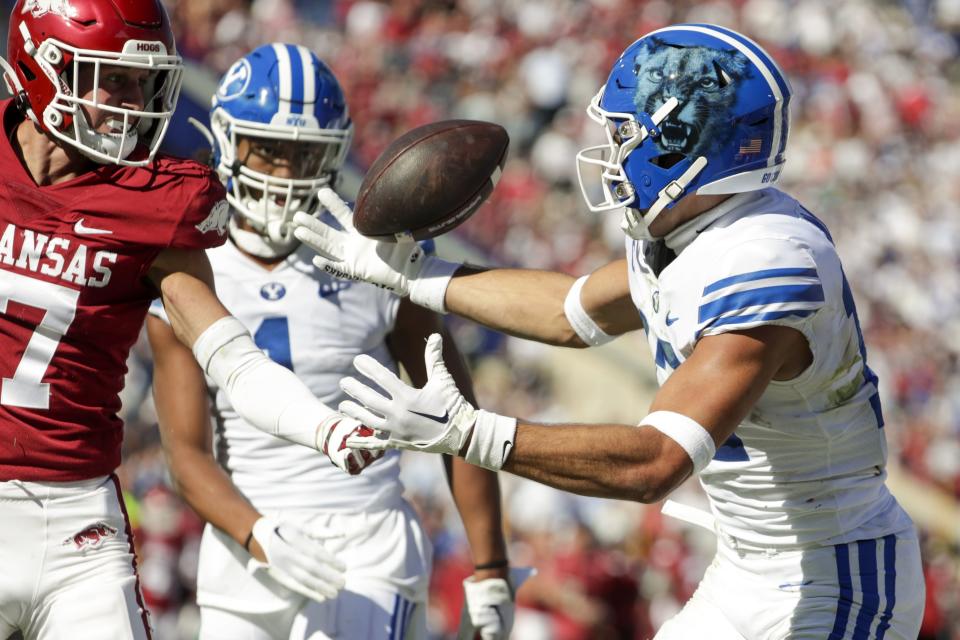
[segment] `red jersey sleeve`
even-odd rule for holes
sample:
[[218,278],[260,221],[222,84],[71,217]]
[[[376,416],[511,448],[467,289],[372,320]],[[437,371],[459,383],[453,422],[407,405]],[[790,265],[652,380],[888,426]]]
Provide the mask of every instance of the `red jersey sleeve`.
[[174,226],[173,233],[168,246],[172,248],[185,249],[207,249],[222,245],[227,240],[227,224],[229,213],[229,206],[225,198],[226,194],[224,187],[212,171],[201,165],[192,162],[191,171],[187,171],[182,185],[180,203],[182,214],[179,224]]

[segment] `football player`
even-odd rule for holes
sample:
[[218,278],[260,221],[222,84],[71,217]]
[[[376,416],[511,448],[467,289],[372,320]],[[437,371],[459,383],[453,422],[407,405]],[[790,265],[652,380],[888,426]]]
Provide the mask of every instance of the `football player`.
[[[188,503],[209,523],[202,538],[197,581],[203,639],[351,638],[377,640],[426,637],[426,605],[431,563],[430,542],[411,506],[402,498],[398,451],[392,451],[359,475],[347,475],[312,450],[265,435],[240,416],[217,380],[207,381],[156,305],[146,325],[156,361],[154,385],[162,436],[174,482]],[[336,224],[315,200],[317,189],[334,186],[350,146],[352,125],[340,85],[328,67],[305,47],[278,43],[261,46],[234,63],[221,80],[210,114],[215,167],[226,185],[231,211],[228,243],[208,252],[220,297],[273,360],[296,373],[327,404],[344,400],[337,382],[350,373],[354,356],[364,354],[394,372],[401,363],[418,385],[427,381],[420,348],[432,332],[444,333],[439,316],[378,286],[336,279],[310,263],[313,253],[293,237],[292,214],[302,209],[326,224]],[[464,615],[465,631],[479,630],[485,638],[507,638],[512,622],[513,601],[501,524],[497,475],[459,460],[446,459],[452,492],[461,513],[477,569],[465,584],[470,614]],[[325,554],[345,565],[346,584],[340,592],[298,581],[299,565],[313,561],[297,547],[300,534],[321,541]],[[459,387],[470,397],[470,379],[449,339],[446,359]],[[214,457],[206,392],[209,387],[216,444]],[[284,559],[263,572],[260,562],[276,553]],[[325,445],[348,455],[351,451],[336,440]]]
[[[9,18],[8,57],[0,63],[12,99],[0,102],[4,134],[0,143],[0,466],[0,567],[0,638],[20,631],[25,638],[121,639],[150,637],[149,625],[137,581],[131,534],[114,471],[120,461],[122,426],[118,413],[128,351],[138,335],[152,298],[161,297],[178,339],[191,347],[208,374],[234,398],[234,406],[257,427],[317,449],[360,425],[326,407],[287,369],[269,359],[216,298],[205,250],[225,241],[228,208],[221,183],[207,167],[156,153],[177,102],[182,70],[167,15],[158,0],[18,0]],[[337,588],[344,582],[339,564],[320,559],[302,573]],[[364,464],[373,458],[333,451],[340,463]],[[308,537],[299,547],[317,555],[323,546]]]
[[[349,444],[376,449],[386,446],[458,454],[481,466],[510,472],[578,493],[646,502],[659,501],[692,474],[698,474],[710,502],[719,550],[693,598],[657,634],[656,639],[916,638],[925,592],[914,524],[885,486],[886,446],[876,377],[869,367],[853,298],[827,227],[797,201],[773,187],[783,172],[789,120],[790,85],[772,58],[756,43],[730,29],[708,25],[675,25],[640,38],[623,52],[586,113],[601,126],[607,142],[578,154],[581,185],[590,210],[621,216],[627,256],[579,279],[550,272],[496,269],[484,271],[439,262],[409,243],[379,246],[349,229],[350,211],[325,190],[320,196],[348,228],[338,233],[303,216],[297,236],[321,252],[316,264],[391,288],[430,308],[458,313],[510,334],[573,348],[598,345],[630,330],[645,330],[661,386],[648,414],[636,425],[541,425],[476,409],[445,372],[439,335],[431,338],[425,352],[430,381],[421,388],[410,388],[369,357],[358,356],[355,366],[368,382],[347,378],[341,385],[356,401],[340,405],[343,411],[383,431],[375,437],[356,437]],[[422,416],[450,415],[442,424]]]

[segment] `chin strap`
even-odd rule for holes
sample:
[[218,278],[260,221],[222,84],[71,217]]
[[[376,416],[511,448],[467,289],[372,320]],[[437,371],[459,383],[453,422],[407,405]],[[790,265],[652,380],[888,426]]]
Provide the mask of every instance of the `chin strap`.
[[17,106],[23,110],[24,114],[32,120],[36,125],[40,123],[19,80],[14,69],[1,55],[0,58],[0,65],[4,72],[4,79],[8,90],[15,98]]
[[621,229],[631,237],[637,239],[651,239],[649,232],[649,227],[666,208],[681,198],[685,192],[687,187],[702,171],[707,166],[708,160],[703,156],[699,156],[681,176],[663,187],[659,192],[658,198],[644,214],[632,207],[625,208]]
[[284,257],[293,252],[300,242],[293,238],[288,244],[282,245],[274,243],[258,233],[240,228],[235,219],[235,211],[231,216],[228,225],[228,231],[231,238],[238,247],[245,252],[259,258],[270,259]]

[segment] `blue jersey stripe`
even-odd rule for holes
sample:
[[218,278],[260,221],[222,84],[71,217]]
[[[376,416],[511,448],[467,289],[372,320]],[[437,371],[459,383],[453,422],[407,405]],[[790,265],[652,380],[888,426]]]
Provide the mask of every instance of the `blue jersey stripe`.
[[711,302],[701,305],[698,312],[698,322],[702,324],[724,314],[737,312],[748,307],[767,305],[796,303],[819,302],[824,302],[824,295],[822,287],[818,282],[801,284],[766,287],[737,292],[717,299]]
[[291,76],[291,113],[298,113],[302,114],[304,111],[304,73],[303,62],[296,45],[286,45],[290,62]]
[[769,322],[789,317],[803,318],[811,315],[816,311],[812,310],[784,310],[786,311],[768,312],[725,317],[718,319],[698,331],[697,336],[698,340],[704,330],[721,326],[735,324],[747,324],[755,322]]
[[731,434],[717,450],[713,459],[726,462],[734,462],[749,461],[749,456],[745,450],[742,440],[735,434]]
[[876,539],[857,541],[862,599],[859,612],[856,619],[853,634],[853,640],[868,640],[870,630],[874,619],[878,613],[880,604]]
[[404,599],[399,629],[398,630],[398,638],[405,638],[407,634],[407,627],[408,617],[411,605],[411,602]]
[[828,640],[842,640],[847,625],[853,598],[853,594],[849,560],[849,550],[846,544],[834,546],[836,556],[837,572],[839,588],[838,604],[833,627]]
[[388,638],[390,640],[396,640],[400,637],[397,632],[399,626],[398,624],[400,616],[399,614],[403,601],[397,593],[394,599],[394,603]]
[[655,365],[659,368],[663,369],[667,364],[672,369],[676,370],[681,364],[670,344],[658,338],[655,357]]
[[896,558],[895,550],[896,546],[896,536],[891,534],[883,538],[884,544],[884,595],[886,604],[876,630],[876,640],[883,640],[889,626],[896,600],[896,568],[895,564]]
[[780,268],[761,270],[724,278],[713,283],[704,288],[703,293],[704,297],[708,294],[736,283],[747,282],[771,278],[784,277],[818,277],[817,269],[800,267],[801,268]]

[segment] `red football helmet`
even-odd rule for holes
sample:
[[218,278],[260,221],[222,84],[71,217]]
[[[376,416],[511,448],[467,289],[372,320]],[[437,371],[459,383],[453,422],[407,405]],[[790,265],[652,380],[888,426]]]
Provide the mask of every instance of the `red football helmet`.
[[[10,17],[8,43],[8,63],[0,58],[7,85],[29,117],[44,130],[98,162],[142,166],[151,161],[165,134],[177,102],[182,76],[182,61],[177,54],[168,16],[159,0],[17,0]],[[140,110],[107,105],[98,100],[101,79],[115,66],[151,70],[144,91],[144,108]],[[98,109],[114,116],[108,120],[111,130],[106,133],[94,131],[81,106]],[[137,160],[127,160],[141,138],[148,149],[148,154],[136,154]],[[92,87],[79,87],[82,71],[85,78],[93,78],[91,98],[83,98]]]

